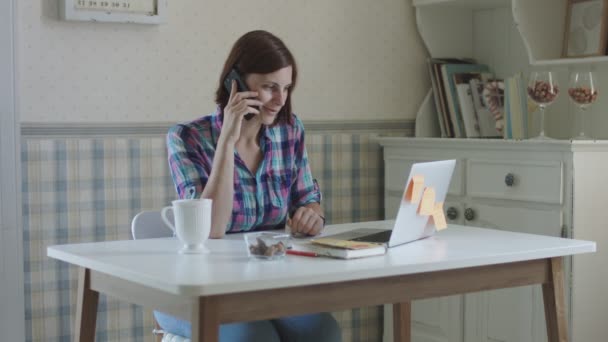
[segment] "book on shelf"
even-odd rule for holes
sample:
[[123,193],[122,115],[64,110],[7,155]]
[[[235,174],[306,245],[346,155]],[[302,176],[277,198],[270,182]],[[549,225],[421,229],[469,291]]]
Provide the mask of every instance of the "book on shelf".
[[511,104],[514,99],[511,93],[512,91],[512,83],[510,78],[505,79],[504,100],[504,107],[503,116],[504,122],[503,139],[513,139],[513,125],[514,119],[513,114],[516,114],[511,111]]
[[386,253],[386,247],[380,244],[328,238],[317,238],[317,239],[298,241],[294,242],[291,249],[295,251],[308,252],[314,253],[320,256],[324,256],[343,259],[351,259],[382,255]]
[[471,87],[468,82],[461,84],[457,84],[457,89],[458,99],[463,119],[465,132],[468,138],[479,138],[480,136],[479,126],[475,110],[473,103]]
[[473,64],[476,62],[472,59],[446,58],[427,58],[427,66],[431,82],[434,100],[439,124],[442,137],[454,137],[454,132],[447,107],[446,100],[446,96],[444,92],[444,82],[442,77],[441,68],[443,64]]
[[[467,137],[465,130],[460,106],[456,89],[456,82],[464,82],[465,78],[467,83],[472,78],[476,78],[472,75],[478,75],[489,72],[488,66],[483,64],[445,64],[441,66],[448,111],[454,130],[454,137],[459,138]],[[454,76],[458,74],[456,78]]]
[[522,73],[517,73],[517,86],[519,102],[519,106],[521,111],[522,119],[521,128],[522,126],[522,139],[526,139],[529,137],[530,121],[529,119],[528,104],[527,87],[525,79]]
[[466,138],[480,138],[481,136],[477,115],[473,101],[472,95],[472,91],[470,83],[472,79],[482,80],[482,77],[486,77],[490,73],[481,73],[474,72],[470,73],[455,73],[453,76],[453,81],[456,86],[456,91],[458,103],[465,133]]
[[525,85],[521,73],[517,73],[512,77],[506,79],[505,84],[505,137],[507,139],[524,139],[528,137],[528,129],[529,125],[527,97]]
[[431,80],[431,84],[435,106],[437,113],[438,122],[440,127],[441,137],[445,138],[449,136],[449,133],[447,129],[447,122],[444,121],[443,110],[441,104],[438,86],[438,82],[435,76],[434,67],[433,63],[431,58],[427,58],[427,66]]
[[443,120],[446,132],[446,137],[454,137],[454,132],[452,124],[447,107],[442,76],[441,75],[441,63],[433,64],[434,77],[436,81],[437,87],[437,94],[439,101],[440,106],[437,115],[441,117],[437,119]]
[[486,100],[484,100],[484,84],[493,76],[485,73],[481,75],[481,80],[474,78],[472,78],[469,82],[471,89],[473,102],[479,126],[480,136],[484,138],[491,138],[502,137],[502,133],[496,129],[496,120],[486,104]]

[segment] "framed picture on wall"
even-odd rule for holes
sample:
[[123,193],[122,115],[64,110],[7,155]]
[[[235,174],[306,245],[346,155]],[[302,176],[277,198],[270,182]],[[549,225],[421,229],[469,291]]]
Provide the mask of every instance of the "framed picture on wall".
[[564,35],[563,57],[575,57],[596,56],[605,55],[608,35],[608,0],[567,0],[567,5]]
[[59,0],[60,15],[63,20],[73,20],[82,21],[105,22],[137,23],[148,24],[159,24],[165,22],[165,14],[167,7],[168,0]]

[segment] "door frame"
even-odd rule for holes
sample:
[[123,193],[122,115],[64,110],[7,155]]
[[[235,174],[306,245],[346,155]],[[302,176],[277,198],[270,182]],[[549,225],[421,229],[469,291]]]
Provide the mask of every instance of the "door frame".
[[0,0],[0,150],[2,157],[0,161],[0,286],[0,330],[3,340],[12,341],[25,341],[24,275],[23,269],[23,240],[21,220],[21,205],[22,201],[20,151],[20,123],[18,111],[17,90],[16,26],[17,0]]

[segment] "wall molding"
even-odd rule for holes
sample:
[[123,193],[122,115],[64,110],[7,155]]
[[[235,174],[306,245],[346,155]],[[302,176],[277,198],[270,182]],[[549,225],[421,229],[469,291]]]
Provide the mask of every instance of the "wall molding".
[[24,291],[23,234],[21,214],[22,202],[21,185],[20,140],[17,83],[17,74],[18,70],[16,21],[18,17],[17,12],[17,0],[0,1],[0,148],[2,155],[0,162],[0,222],[0,270],[0,288],[2,292],[0,296],[0,330],[4,341],[25,341],[26,336]]
[[[36,137],[80,137],[103,136],[144,136],[165,134],[170,126],[175,123],[163,122],[149,122],[145,123],[135,122],[127,123],[21,123],[21,135],[23,138]],[[304,121],[305,128],[308,133],[315,132],[383,132],[387,131],[408,133],[409,132],[413,135],[415,123],[413,119],[407,120],[364,120],[350,121],[346,122],[341,120],[323,121]]]

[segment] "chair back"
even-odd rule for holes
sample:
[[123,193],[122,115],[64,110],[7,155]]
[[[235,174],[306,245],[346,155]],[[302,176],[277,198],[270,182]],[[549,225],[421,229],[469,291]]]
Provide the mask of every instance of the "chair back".
[[[173,236],[173,231],[166,225],[161,216],[161,211],[142,211],[135,216],[132,221],[131,228],[132,237],[134,240],[139,239],[158,238],[169,237]],[[153,316],[154,326],[153,333],[155,336],[155,341],[162,342],[190,342],[190,340],[179,336],[163,332]],[[174,219],[172,211],[168,211],[168,215],[167,218],[174,224]]]
[[[137,239],[160,238],[173,236],[173,231],[166,225],[162,219],[160,211],[142,211],[135,216],[132,221],[131,227],[132,239]],[[168,211],[168,219],[172,222],[174,222],[172,211]]]

